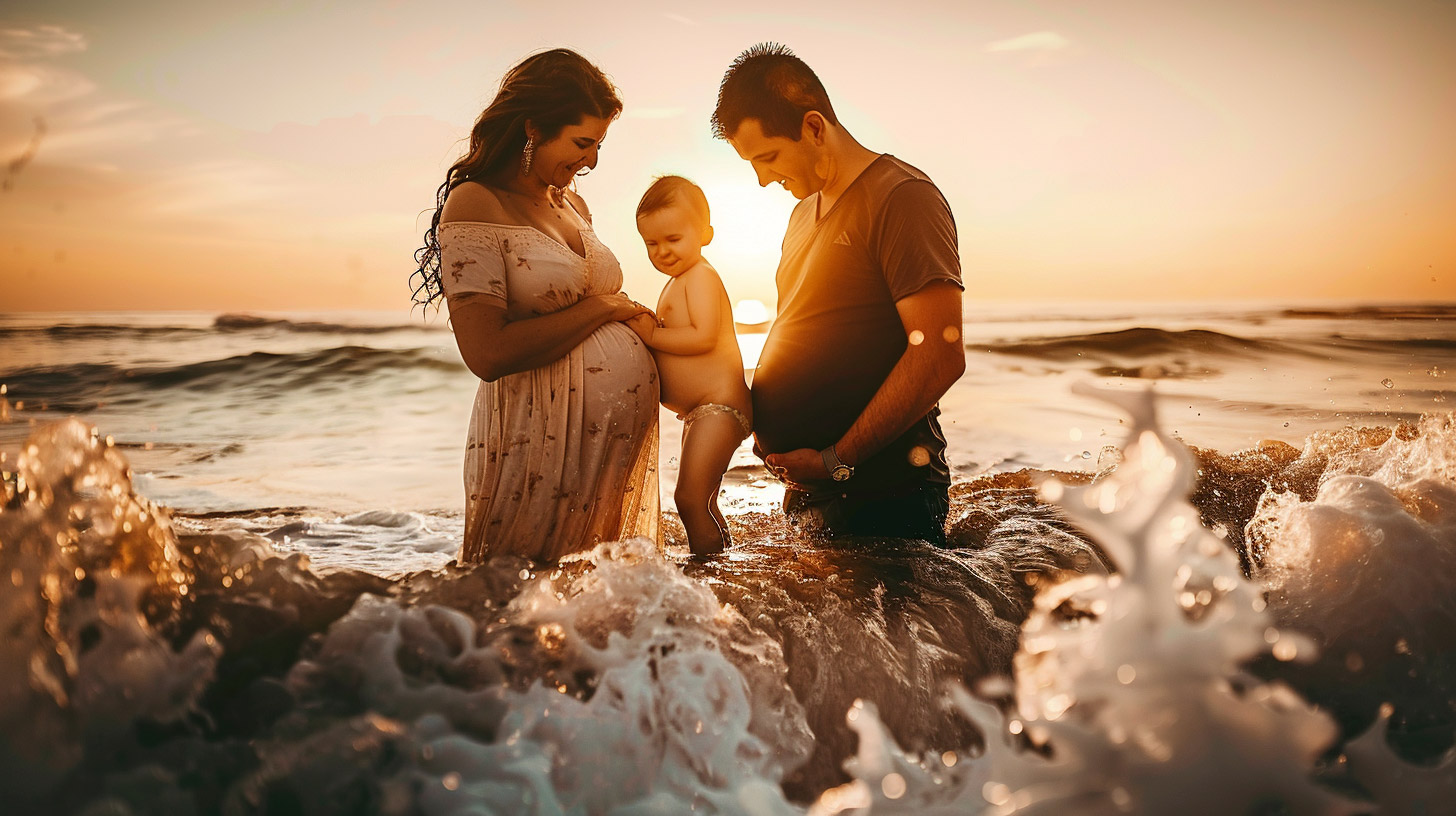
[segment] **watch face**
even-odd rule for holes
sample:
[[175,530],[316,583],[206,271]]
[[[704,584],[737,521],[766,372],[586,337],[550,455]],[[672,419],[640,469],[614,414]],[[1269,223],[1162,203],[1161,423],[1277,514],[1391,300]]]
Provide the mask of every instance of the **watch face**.
[[851,468],[845,465],[841,465],[834,468],[831,474],[832,478],[836,481],[844,481],[850,478],[853,472]]

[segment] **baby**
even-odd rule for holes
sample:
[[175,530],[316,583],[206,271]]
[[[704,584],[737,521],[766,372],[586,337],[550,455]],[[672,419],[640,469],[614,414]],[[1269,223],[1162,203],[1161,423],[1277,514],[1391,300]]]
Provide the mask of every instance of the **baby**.
[[636,211],[637,226],[653,266],[669,277],[658,302],[656,323],[648,314],[635,318],[628,324],[653,351],[659,373],[662,404],[677,413],[684,424],[680,465],[675,500],[694,555],[720,552],[731,542],[728,527],[716,503],[722,478],[737,447],[751,434],[751,399],[735,334],[730,301],[716,270],[702,258],[701,250],[713,237],[707,198],[697,185],[679,176],[658,177],[645,193]]

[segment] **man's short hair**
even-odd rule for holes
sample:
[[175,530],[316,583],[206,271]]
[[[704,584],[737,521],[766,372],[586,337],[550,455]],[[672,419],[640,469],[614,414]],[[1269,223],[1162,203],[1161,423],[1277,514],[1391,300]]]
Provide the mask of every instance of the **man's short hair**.
[[664,209],[676,203],[686,206],[702,228],[711,225],[709,205],[706,196],[700,187],[686,178],[675,175],[664,175],[656,178],[644,194],[636,210],[636,217],[639,218]]
[[711,125],[715,138],[727,140],[736,132],[746,118],[759,120],[766,136],[800,140],[804,115],[811,110],[820,112],[830,123],[838,125],[838,121],[823,85],[811,69],[786,46],[775,43],[762,43],[753,46],[739,55],[726,71],[720,86],[717,105],[712,116]]

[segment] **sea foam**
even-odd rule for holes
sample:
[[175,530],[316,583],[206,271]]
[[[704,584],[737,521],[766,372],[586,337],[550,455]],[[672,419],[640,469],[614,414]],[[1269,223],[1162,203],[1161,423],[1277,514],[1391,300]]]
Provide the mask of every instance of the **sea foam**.
[[[1201,525],[1196,510],[1187,501],[1197,469],[1191,453],[1158,427],[1151,393],[1085,392],[1122,406],[1133,420],[1121,464],[1086,487],[1047,482],[1043,490],[1095,539],[1118,569],[1112,576],[1086,575],[1042,590],[1024,629],[1011,702],[1002,708],[974,698],[962,688],[947,689],[952,708],[987,733],[985,749],[917,756],[902,751],[884,729],[873,706],[856,706],[848,716],[862,742],[848,767],[856,780],[825,793],[810,812],[943,813],[1357,813],[1371,810],[1356,792],[1321,783],[1321,757],[1336,745],[1338,730],[1332,718],[1282,683],[1264,681],[1244,670],[1250,660],[1266,653],[1278,662],[1313,660],[1315,643],[1297,632],[1277,627],[1261,586],[1245,578],[1230,546]],[[1433,770],[1403,764],[1384,744],[1385,719],[1380,727],[1351,745],[1352,777],[1392,813],[1435,812],[1453,799],[1451,757]],[[1440,497],[1429,506],[1447,508],[1450,477],[1444,434],[1433,427],[1421,445],[1371,456],[1349,455],[1345,469],[1362,467],[1395,479],[1438,480],[1406,493],[1409,497]],[[1363,504],[1371,528],[1387,520],[1392,502]],[[1438,545],[1429,538],[1415,537],[1411,547]],[[1337,486],[1349,477],[1335,474],[1326,483]],[[1287,503],[1271,499],[1271,506],[1292,513]]]
[[[644,540],[611,543],[550,568],[511,558],[389,580],[343,570],[320,577],[302,554],[280,555],[266,538],[241,532],[179,535],[165,511],[135,493],[124,457],[79,421],[41,428],[24,447],[0,514],[0,624],[9,635],[0,645],[0,792],[18,812],[321,813],[796,813],[802,805],[783,791],[826,739],[817,715],[852,688],[882,687],[881,701],[839,706],[859,742],[845,768],[852,780],[815,798],[813,812],[1344,813],[1433,811],[1453,798],[1451,759],[1417,767],[1386,747],[1389,737],[1450,730],[1438,715],[1449,668],[1440,660],[1451,535],[1451,418],[1433,418],[1378,443],[1311,438],[1325,464],[1314,496],[1270,490],[1244,537],[1258,545],[1257,583],[1245,576],[1231,543],[1205,527],[1187,497],[1198,476],[1194,457],[1155,423],[1150,394],[1122,395],[1133,427],[1119,464],[1081,486],[1048,482],[1042,489],[1100,550],[1101,562],[1077,558],[1085,543],[1036,511],[997,520],[958,510],[954,537],[965,551],[902,550],[900,567],[881,550],[761,542],[710,568],[685,568]],[[1348,716],[1349,683],[1316,683],[1329,659],[1395,703],[1359,721]],[[1041,580],[1021,634],[999,632],[1023,607],[1015,570],[1048,576],[1074,566],[1062,582]],[[928,688],[925,702],[907,685],[1014,670],[1014,680]],[[1382,686],[1376,665],[1416,678],[1404,688]],[[1360,627],[1361,604],[1398,615]],[[949,748],[935,742],[973,728],[984,737]],[[1357,670],[1345,649],[1344,632],[1360,633]],[[955,629],[958,615],[992,636]]]

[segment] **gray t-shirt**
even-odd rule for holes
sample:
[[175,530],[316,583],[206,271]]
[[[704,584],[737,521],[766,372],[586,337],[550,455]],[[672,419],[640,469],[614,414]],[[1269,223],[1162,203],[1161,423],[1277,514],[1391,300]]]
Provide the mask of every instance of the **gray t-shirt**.
[[[854,422],[904,352],[908,341],[894,303],[938,280],[962,286],[955,225],[946,199],[925,174],[892,156],[882,155],[856,178],[827,213],[816,222],[817,194],[800,202],[789,219],[776,278],[779,312],[761,355],[752,386],[755,430],[761,455],[802,448],[821,449],[837,442]],[[856,466],[856,476],[842,485],[830,482],[809,486],[820,492],[874,495],[921,483],[950,483],[944,438],[934,409],[893,442]],[[911,456],[918,446],[929,456]]]

